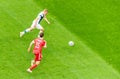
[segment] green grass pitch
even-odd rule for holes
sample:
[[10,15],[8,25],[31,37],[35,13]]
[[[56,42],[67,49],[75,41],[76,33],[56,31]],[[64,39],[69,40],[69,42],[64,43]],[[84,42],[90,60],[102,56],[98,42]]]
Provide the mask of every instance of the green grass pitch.
[[[120,27],[120,9],[119,11],[120,5],[120,0],[0,0],[0,57],[0,79],[120,79],[120,59],[119,61],[120,55],[119,53],[120,49],[120,31],[119,33]],[[31,25],[32,21],[40,11],[47,7],[49,11],[48,17],[52,25],[48,25],[44,20],[41,24],[45,29],[45,38],[48,44],[47,46],[48,48],[43,50],[43,58],[40,65],[34,70],[32,74],[27,73],[26,70],[30,65],[30,62],[33,57],[32,52],[30,53],[27,52],[27,48],[32,40],[37,37],[39,30],[34,30],[26,35],[22,38],[19,37],[19,32],[23,30]],[[68,41],[72,40],[75,42],[75,46],[73,47],[68,46]]]

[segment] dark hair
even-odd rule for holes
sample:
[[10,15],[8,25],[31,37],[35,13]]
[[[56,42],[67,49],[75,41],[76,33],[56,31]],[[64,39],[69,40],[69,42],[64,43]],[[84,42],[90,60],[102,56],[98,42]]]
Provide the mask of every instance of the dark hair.
[[40,34],[41,39],[44,35],[44,33],[40,33]]

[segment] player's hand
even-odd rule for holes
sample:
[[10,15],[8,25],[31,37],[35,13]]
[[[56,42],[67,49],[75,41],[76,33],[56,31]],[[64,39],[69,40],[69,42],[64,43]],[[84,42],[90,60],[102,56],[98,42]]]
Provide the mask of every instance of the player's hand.
[[47,48],[47,46],[44,46],[44,48]]
[[28,52],[30,52],[30,48],[28,48]]

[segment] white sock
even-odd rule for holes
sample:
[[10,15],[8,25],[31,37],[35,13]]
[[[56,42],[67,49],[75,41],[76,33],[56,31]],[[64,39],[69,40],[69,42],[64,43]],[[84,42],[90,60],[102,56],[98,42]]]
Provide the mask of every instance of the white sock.
[[27,33],[31,30],[29,29],[27,29],[23,32],[26,33]]

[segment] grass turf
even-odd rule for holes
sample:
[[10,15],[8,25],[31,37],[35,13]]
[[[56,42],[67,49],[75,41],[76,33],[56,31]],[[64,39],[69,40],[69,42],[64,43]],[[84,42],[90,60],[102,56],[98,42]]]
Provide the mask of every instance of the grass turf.
[[[0,78],[8,79],[12,78],[13,79],[119,79],[120,77],[118,72],[104,61],[99,55],[86,45],[72,32],[65,28],[66,27],[59,22],[62,22],[55,17],[52,13],[48,15],[48,17],[51,21],[51,25],[47,25],[43,20],[42,25],[45,26],[45,39],[47,40],[48,44],[48,48],[45,50],[43,50],[43,55],[44,57],[40,65],[34,70],[32,74],[28,74],[25,70],[29,67],[31,58],[33,58],[33,55],[28,53],[27,52],[26,50],[28,46],[30,41],[36,37],[38,33],[38,30],[35,30],[30,33],[29,33],[22,38],[20,40],[19,36],[19,32],[24,29],[30,25],[32,21],[36,16],[40,10],[42,10],[44,5],[38,6],[35,2],[31,0],[29,0],[23,1],[25,0],[18,1],[14,0],[8,1],[10,0],[4,0],[6,1],[1,1],[0,6],[0,15],[1,13],[0,19],[1,17],[0,26],[0,36],[1,34],[0,41],[1,54],[0,61],[1,59],[0,68]],[[75,41],[75,46],[73,47],[69,47],[68,45],[68,41],[71,40]]]
[[118,0],[76,0],[78,1],[72,0],[62,0],[58,1],[50,0],[44,0],[38,1],[40,0],[35,0],[38,5],[43,5],[49,9],[51,13],[55,15],[60,22],[68,29],[73,33],[76,35],[86,44],[92,49],[96,52],[112,66],[117,70],[120,71],[120,60],[118,60],[120,56],[119,52],[120,50],[120,31],[119,33],[120,27],[120,14],[119,16],[120,10],[120,1]]

